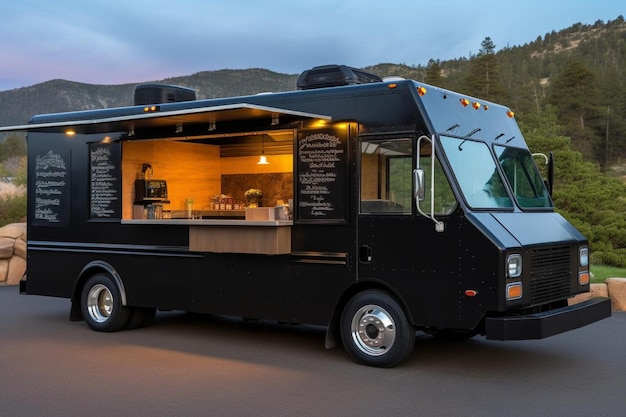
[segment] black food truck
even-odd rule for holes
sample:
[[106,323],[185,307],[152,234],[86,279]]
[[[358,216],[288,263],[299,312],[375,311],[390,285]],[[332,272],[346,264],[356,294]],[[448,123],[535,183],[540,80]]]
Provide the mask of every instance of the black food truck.
[[134,106],[33,116],[28,124],[1,129],[28,132],[27,273],[20,283],[20,293],[71,298],[70,320],[84,320],[94,330],[108,332],[148,325],[158,310],[177,310],[326,326],[326,347],[342,343],[352,360],[369,366],[390,367],[403,362],[413,351],[417,330],[438,336],[466,338],[481,334],[492,340],[539,339],[584,326],[611,315],[610,299],[598,298],[568,306],[568,298],[590,290],[589,241],[556,211],[550,198],[551,181],[543,179],[509,108],[408,79],[386,79],[343,65],[327,65],[302,72],[295,91],[196,101],[194,92],[174,86],[145,84],[136,87]]

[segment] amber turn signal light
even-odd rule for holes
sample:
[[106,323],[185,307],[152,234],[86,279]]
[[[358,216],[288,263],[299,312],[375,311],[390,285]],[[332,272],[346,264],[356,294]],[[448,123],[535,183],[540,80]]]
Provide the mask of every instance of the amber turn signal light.
[[590,282],[590,275],[588,271],[584,271],[579,273],[579,285],[588,285]]
[[506,299],[509,300],[514,300],[522,298],[523,291],[521,282],[513,282],[515,283],[507,284],[506,289]]

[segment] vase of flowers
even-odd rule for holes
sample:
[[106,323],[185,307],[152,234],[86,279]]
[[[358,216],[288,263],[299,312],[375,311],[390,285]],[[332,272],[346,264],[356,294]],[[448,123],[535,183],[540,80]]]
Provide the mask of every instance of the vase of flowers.
[[263,195],[262,191],[260,189],[252,188],[246,191],[244,195],[246,200],[246,207],[257,207],[261,206],[261,202]]

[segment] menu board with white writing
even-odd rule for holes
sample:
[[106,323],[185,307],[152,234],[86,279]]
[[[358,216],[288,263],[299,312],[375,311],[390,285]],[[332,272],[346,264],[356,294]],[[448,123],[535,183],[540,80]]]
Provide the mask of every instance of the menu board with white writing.
[[64,150],[52,149],[44,153],[36,156],[34,173],[35,177],[34,181],[35,185],[34,190],[34,210],[32,224],[38,226],[65,226],[69,224],[70,192],[70,151],[66,149]]
[[114,143],[110,144],[90,144],[90,218],[95,219],[121,218],[120,177],[120,148],[119,143]]
[[298,142],[297,155],[297,196],[296,217],[298,221],[309,222],[320,222],[343,223],[347,221],[346,217],[347,199],[348,191],[346,187],[347,157],[347,137],[336,137],[336,131],[308,131],[300,135]]

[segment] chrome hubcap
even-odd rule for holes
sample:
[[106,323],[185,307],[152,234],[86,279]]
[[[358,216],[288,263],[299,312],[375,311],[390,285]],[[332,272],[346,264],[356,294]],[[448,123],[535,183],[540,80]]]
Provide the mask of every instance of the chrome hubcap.
[[386,310],[379,306],[375,305],[366,305],[359,309],[353,317],[351,325],[351,332],[353,340],[360,351],[371,356],[379,356],[384,354],[392,347],[395,340],[395,324],[391,316]]
[[111,315],[113,308],[113,297],[109,289],[105,286],[101,284],[97,284],[90,289],[87,299],[87,306],[90,317],[96,322],[101,323],[107,320]]

